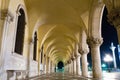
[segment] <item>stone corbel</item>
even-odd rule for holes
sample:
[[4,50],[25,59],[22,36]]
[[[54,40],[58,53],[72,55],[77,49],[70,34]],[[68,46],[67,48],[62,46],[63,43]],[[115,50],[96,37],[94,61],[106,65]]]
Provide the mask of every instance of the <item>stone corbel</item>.
[[7,16],[7,20],[10,24],[11,21],[12,23],[14,18],[13,14],[9,11],[8,10]]
[[6,10],[1,10],[0,13],[0,19],[3,20],[7,19],[7,20],[9,23],[13,21],[14,17],[12,13],[10,11]]
[[0,19],[3,20],[7,17],[8,10],[1,10],[0,13]]
[[100,46],[103,42],[103,38],[98,38],[90,37],[92,38],[88,38],[87,41],[88,45],[92,47],[96,46]]

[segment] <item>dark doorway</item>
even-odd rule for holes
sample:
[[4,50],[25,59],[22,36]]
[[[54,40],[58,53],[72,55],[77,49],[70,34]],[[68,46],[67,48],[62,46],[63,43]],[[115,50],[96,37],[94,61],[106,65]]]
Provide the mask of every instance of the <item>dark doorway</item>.
[[57,66],[59,70],[60,69],[63,69],[64,65],[62,61],[60,61]]

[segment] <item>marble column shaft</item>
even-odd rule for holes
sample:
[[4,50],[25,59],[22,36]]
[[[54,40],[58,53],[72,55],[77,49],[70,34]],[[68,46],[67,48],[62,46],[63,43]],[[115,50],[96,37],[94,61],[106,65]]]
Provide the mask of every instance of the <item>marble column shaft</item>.
[[48,65],[49,61],[48,63],[48,57],[46,55],[46,75],[48,72],[49,63]]
[[82,65],[82,76],[87,77],[88,77],[88,72],[87,59],[87,55],[88,54],[84,53],[81,55]]
[[74,58],[73,63],[74,69],[73,67],[74,71],[74,74],[76,74],[76,58],[75,60]]
[[80,75],[81,68],[80,63],[80,55],[77,56],[76,65],[76,74],[79,75]]
[[93,78],[102,78],[102,74],[101,65],[100,52],[100,45],[102,44],[103,40],[102,38],[89,38],[88,41],[88,43],[91,48],[92,64]]

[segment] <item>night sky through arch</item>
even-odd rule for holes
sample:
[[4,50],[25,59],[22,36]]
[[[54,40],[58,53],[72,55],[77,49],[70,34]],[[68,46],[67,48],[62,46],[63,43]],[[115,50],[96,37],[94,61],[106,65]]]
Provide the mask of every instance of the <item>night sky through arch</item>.
[[[117,31],[116,30],[113,25],[111,25],[108,21],[107,15],[108,13],[106,7],[104,9],[102,20],[102,24],[101,27],[102,25],[101,32],[102,30],[103,43],[100,48],[101,60],[101,64],[105,63],[103,60],[103,59],[105,55],[106,54],[110,54],[112,57],[112,52],[109,47],[110,47],[112,41],[114,44],[114,46],[117,47],[118,43]],[[117,65],[120,69],[120,63],[119,65],[120,62],[118,57],[118,53],[117,48],[115,50],[116,57]],[[88,58],[89,66],[93,65],[90,63],[92,63],[91,60],[91,53],[88,54]],[[111,64],[111,69],[113,66],[113,62],[109,63]]]
[[[112,52],[109,47],[110,47],[112,41],[115,47],[117,47],[118,43],[117,31],[116,31],[115,27],[108,22],[107,14],[108,14],[106,6],[104,9],[102,21],[102,31],[101,29],[102,33],[103,41],[104,41],[100,48],[101,54],[102,64],[104,62],[103,59],[105,55],[106,54],[110,54],[112,57]],[[119,63],[118,53],[117,48],[115,49],[116,59],[118,67],[120,66],[118,63]],[[111,61],[111,67],[113,67],[113,63]]]

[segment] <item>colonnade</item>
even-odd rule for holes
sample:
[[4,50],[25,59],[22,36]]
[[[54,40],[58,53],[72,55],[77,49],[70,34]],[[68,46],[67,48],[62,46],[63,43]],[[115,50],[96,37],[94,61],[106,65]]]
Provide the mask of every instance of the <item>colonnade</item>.
[[[72,58],[69,62],[68,60],[67,66],[66,64],[65,69],[69,68],[68,69],[68,72],[72,74],[81,75],[85,77],[88,77],[88,69],[87,54],[89,53],[89,49],[87,48],[85,49],[78,49],[76,53],[77,53],[77,55],[73,57]],[[89,47],[90,45],[91,50],[92,60],[92,67],[93,77],[96,78],[101,78],[102,76],[101,63],[100,56],[100,52],[99,48],[100,50],[100,45],[101,45],[103,41],[102,38],[90,38],[87,40]],[[78,53],[79,50],[79,55]]]

